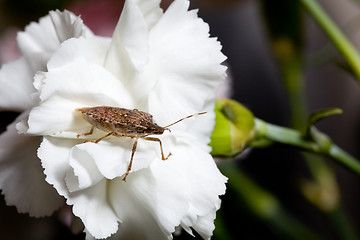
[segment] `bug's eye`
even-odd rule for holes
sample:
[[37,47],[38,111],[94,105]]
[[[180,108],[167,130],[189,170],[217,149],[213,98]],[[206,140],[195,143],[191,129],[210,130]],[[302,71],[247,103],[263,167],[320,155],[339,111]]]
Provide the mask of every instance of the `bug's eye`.
[[144,133],[145,131],[145,129],[143,128],[137,128],[137,132],[140,133]]

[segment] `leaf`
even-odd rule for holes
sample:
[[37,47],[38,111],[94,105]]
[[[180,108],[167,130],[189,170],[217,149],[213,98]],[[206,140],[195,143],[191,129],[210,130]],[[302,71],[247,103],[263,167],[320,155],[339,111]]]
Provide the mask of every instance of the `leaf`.
[[321,120],[322,119],[329,117],[333,115],[341,114],[343,113],[342,109],[336,108],[328,108],[326,109],[318,110],[318,111],[311,113],[308,119],[308,125],[312,125]]
[[319,110],[314,112],[310,114],[308,118],[307,125],[306,129],[305,136],[310,136],[311,138],[311,128],[312,128],[314,124],[323,119],[334,115],[341,114],[343,113],[342,109],[338,108],[327,108],[325,109]]

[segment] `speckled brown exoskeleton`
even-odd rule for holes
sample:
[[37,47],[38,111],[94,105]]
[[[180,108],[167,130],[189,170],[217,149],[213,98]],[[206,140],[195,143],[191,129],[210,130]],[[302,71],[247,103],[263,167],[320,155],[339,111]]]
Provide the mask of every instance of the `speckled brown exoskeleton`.
[[84,142],[90,142],[97,143],[109,136],[126,137],[134,138],[135,140],[133,144],[131,158],[126,172],[122,180],[125,181],[131,169],[135,151],[136,151],[137,143],[139,138],[150,141],[155,141],[160,144],[160,148],[162,160],[166,160],[171,156],[171,152],[165,158],[161,140],[155,137],[147,137],[150,135],[162,135],[166,129],[170,131],[169,127],[185,119],[198,115],[205,114],[206,112],[197,113],[183,118],[175,122],[164,127],[159,126],[153,121],[153,117],[151,114],[135,109],[132,110],[123,108],[106,106],[99,106],[95,107],[86,107],[77,109],[75,110],[81,112],[84,119],[92,125],[90,131],[86,133],[77,134],[77,137],[91,135],[95,127],[108,133],[97,140],[87,140]]

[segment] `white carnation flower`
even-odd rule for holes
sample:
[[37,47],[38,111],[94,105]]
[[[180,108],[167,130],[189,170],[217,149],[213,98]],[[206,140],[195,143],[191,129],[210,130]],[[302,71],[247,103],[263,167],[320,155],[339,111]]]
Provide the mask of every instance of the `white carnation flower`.
[[[32,214],[36,216],[50,214],[60,204],[55,201],[45,204],[45,194],[58,197],[45,182],[35,150],[41,138],[32,136],[44,136],[37,154],[41,161],[47,182],[53,186],[59,195],[65,197],[67,205],[73,205],[73,213],[82,220],[88,239],[100,238],[123,239],[171,239],[176,226],[180,226],[191,234],[192,228],[207,240],[212,234],[216,210],[220,207],[219,195],[224,194],[226,178],[219,172],[210,153],[209,141],[214,124],[214,107],[215,93],[225,75],[225,67],[220,64],[226,59],[217,40],[209,37],[208,25],[197,17],[196,10],[188,11],[189,0],[175,0],[165,13],[160,9],[158,0],[127,0],[112,39],[94,36],[78,20],[74,25],[71,13],[56,13],[57,24],[49,24],[56,37],[56,44],[36,38],[32,39],[39,47],[41,54],[30,51],[33,60],[16,64],[33,70],[23,73],[27,88],[23,84],[18,89],[22,102],[1,92],[0,98],[10,100],[3,106],[25,111],[19,120],[24,119],[16,127],[28,135],[17,135],[13,124],[1,137],[3,143],[6,134],[23,141],[28,138],[34,144],[23,150],[23,154],[14,152],[22,142],[16,141],[7,143],[13,150],[0,149],[2,171],[10,173],[0,178],[0,185],[6,197],[13,194],[6,182],[28,170],[23,165],[29,165],[27,157],[36,165],[37,172],[27,174],[29,178],[36,174],[40,176],[27,191],[40,191],[38,187],[49,189],[31,201],[25,209],[19,197],[26,199],[33,198],[32,194],[12,197],[9,203],[17,206],[22,211],[33,213],[41,207],[38,202],[42,201],[42,207],[48,209],[44,214]],[[166,161],[162,160],[159,143],[139,139],[131,171],[125,183],[122,179],[128,168],[134,140],[130,138],[108,137],[96,144],[77,138],[78,134],[89,132],[91,125],[82,118],[77,107],[108,106],[135,109],[150,113],[158,125],[165,126],[191,114],[207,111],[207,114],[187,119],[170,127],[171,131],[158,136],[162,143],[165,155],[172,154]],[[14,70],[5,66],[0,71],[0,82],[13,78]],[[105,135],[103,131],[95,129],[93,134],[85,137],[95,140]],[[51,29],[40,24],[35,25],[38,34]],[[47,52],[43,44],[54,45],[54,49]],[[31,79],[36,71],[33,89]],[[16,187],[18,193],[22,187],[20,182]],[[8,88],[16,88],[9,83]],[[27,122],[26,113],[30,110]],[[17,182],[25,180],[22,176]],[[29,43],[29,48],[36,44]]]

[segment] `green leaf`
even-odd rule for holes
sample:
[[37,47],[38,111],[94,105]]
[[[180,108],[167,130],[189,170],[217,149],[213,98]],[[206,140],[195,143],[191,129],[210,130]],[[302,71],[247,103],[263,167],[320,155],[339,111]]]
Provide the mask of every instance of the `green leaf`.
[[318,111],[311,113],[308,120],[308,124],[311,125],[315,124],[317,122],[322,119],[326,118],[330,116],[341,114],[343,113],[342,109],[336,108],[329,108],[325,109],[319,110]]
[[309,137],[313,139],[313,132],[316,131],[313,127],[314,124],[323,119],[334,115],[342,114],[342,109],[336,108],[329,108],[320,110],[314,112],[309,115],[305,133],[305,137]]

